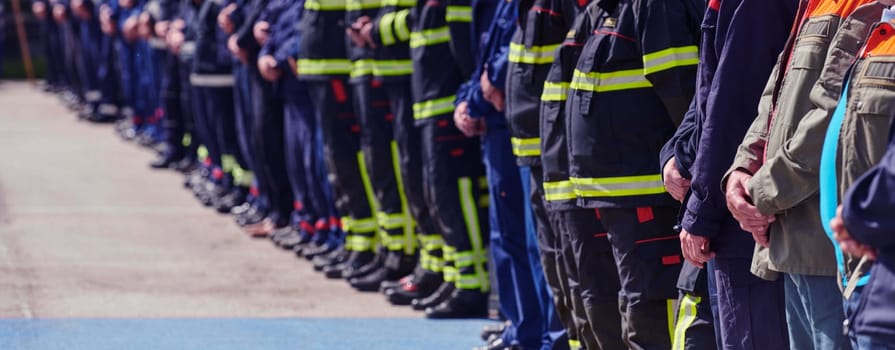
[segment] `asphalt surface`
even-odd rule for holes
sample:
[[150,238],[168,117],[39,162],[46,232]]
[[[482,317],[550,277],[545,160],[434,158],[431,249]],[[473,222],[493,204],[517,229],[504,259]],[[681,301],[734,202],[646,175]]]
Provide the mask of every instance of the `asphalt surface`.
[[151,151],[121,141],[109,126],[99,126],[81,122],[54,97],[24,83],[0,82],[0,253],[0,319],[148,319],[219,318],[422,318],[419,313],[389,305],[380,294],[355,292],[345,282],[328,280],[313,271],[310,264],[278,249],[265,240],[253,240],[240,232],[230,218],[201,207],[181,185],[182,176],[170,171],[151,171],[147,165],[155,156]]

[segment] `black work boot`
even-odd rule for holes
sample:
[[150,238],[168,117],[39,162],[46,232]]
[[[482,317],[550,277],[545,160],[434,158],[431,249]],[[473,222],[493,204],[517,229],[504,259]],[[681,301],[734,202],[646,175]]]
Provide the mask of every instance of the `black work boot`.
[[433,293],[426,297],[412,300],[411,304],[413,309],[422,311],[431,306],[435,306],[448,299],[454,291],[455,287],[453,282],[443,282]]
[[481,318],[487,317],[488,294],[477,290],[456,289],[448,299],[435,306],[428,307],[425,311],[427,318],[433,319]]
[[391,293],[387,294],[387,300],[394,305],[410,305],[414,299],[424,298],[432,294],[440,287],[443,282],[442,275],[434,272],[426,272],[412,279],[410,279],[405,283],[397,288],[391,290]]

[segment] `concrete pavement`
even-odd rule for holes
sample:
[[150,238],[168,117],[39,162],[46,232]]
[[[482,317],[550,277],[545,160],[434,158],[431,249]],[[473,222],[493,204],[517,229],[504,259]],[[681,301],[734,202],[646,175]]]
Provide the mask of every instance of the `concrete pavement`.
[[0,318],[200,318],[339,317],[352,318],[379,317],[422,317],[407,308],[391,307],[380,295],[356,293],[345,282],[328,280],[312,270],[310,264],[272,246],[267,240],[252,240],[239,231],[230,218],[201,207],[181,185],[182,176],[169,171],[150,171],[146,165],[154,158],[151,152],[121,141],[110,128],[80,122],[54,98],[24,83],[1,82],[0,91],[0,277]]

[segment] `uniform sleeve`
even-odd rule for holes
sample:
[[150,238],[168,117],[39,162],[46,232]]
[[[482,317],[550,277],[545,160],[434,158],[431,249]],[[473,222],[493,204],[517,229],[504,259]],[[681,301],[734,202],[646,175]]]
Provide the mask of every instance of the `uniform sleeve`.
[[233,23],[235,28],[241,27],[245,21],[246,17],[245,5],[241,3],[234,1],[237,5],[235,9],[228,16]]
[[[888,150],[878,165],[874,167],[857,180],[847,192],[844,198],[842,216],[846,227],[856,240],[878,249],[887,249],[895,245],[895,228],[895,199],[895,140],[890,139]],[[895,125],[890,133],[895,133]]]
[[235,35],[237,36],[237,45],[244,50],[256,50],[261,48],[254,38],[253,30],[253,26],[267,6],[268,2],[267,0],[256,0],[251,12],[249,14],[242,25],[237,31]]
[[666,163],[674,156],[677,168],[683,177],[688,179],[692,178],[692,174],[688,171],[695,157],[696,150],[691,141],[695,134],[695,130],[697,126],[696,117],[697,113],[696,106],[695,98],[691,103],[689,108],[682,122],[676,131],[673,137],[667,141],[660,152],[659,166],[662,170]]
[[640,2],[637,26],[640,48],[643,55],[644,74],[660,97],[668,113],[675,125],[679,125],[687,110],[695,90],[698,59],[699,19],[690,15],[685,1],[644,0]]
[[410,9],[405,9],[395,11],[382,14],[374,20],[373,24],[372,39],[379,46],[388,46],[400,43],[408,42],[410,39],[410,27],[411,29]]
[[768,134],[768,128],[773,101],[773,94],[776,83],[776,79],[782,61],[778,58],[777,64],[773,70],[768,80],[759,102],[758,107],[758,113],[756,118],[752,123],[743,140],[738,147],[733,163],[722,180],[722,188],[726,188],[727,179],[731,173],[738,170],[753,174],[762,166]]
[[[682,224],[688,232],[707,237],[713,237],[720,233],[721,222],[729,216],[721,180],[731,163],[742,140],[755,117],[755,111],[765,85],[789,32],[795,12],[795,2],[775,0],[722,2],[720,23],[727,25],[725,33],[718,32],[718,40],[724,40],[723,49],[718,54],[719,64],[714,73],[699,136],[698,151],[692,168],[691,195],[687,202]],[[725,9],[724,5],[736,7],[736,11]]]

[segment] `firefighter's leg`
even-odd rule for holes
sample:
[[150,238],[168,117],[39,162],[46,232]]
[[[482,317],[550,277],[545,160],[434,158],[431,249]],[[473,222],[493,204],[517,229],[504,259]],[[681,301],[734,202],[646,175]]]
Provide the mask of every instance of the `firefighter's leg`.
[[316,113],[316,121],[321,131],[325,159],[334,195],[334,203],[343,215],[343,225],[347,235],[345,245],[346,249],[352,251],[354,266],[358,268],[372,260],[378,228],[374,214],[377,205],[368,173],[365,158],[360,148],[359,134],[360,128],[352,106],[352,96],[347,84],[347,79],[335,78],[327,81],[308,82],[308,88]]
[[423,127],[423,138],[428,143],[425,167],[427,192],[426,197],[429,204],[430,215],[434,217],[443,234],[444,280],[452,285],[453,293],[442,302],[427,309],[427,317],[439,318],[481,316],[487,311],[487,293],[490,289],[490,281],[487,271],[487,244],[484,239],[488,226],[486,219],[487,207],[487,184],[482,175],[484,171],[481,162],[479,140],[465,137],[454,125],[449,115],[443,115],[426,121]]
[[292,191],[286,174],[284,128],[284,104],[282,96],[275,90],[276,86],[255,76],[252,80],[253,112],[253,152],[254,172],[258,182],[261,195],[267,198],[268,218],[278,227],[289,226],[293,205]]
[[675,315],[674,304],[677,298],[676,284],[682,260],[677,232],[673,229],[676,223],[677,208],[669,207],[644,207],[642,208],[602,208],[598,211],[603,226],[607,229],[618,269],[621,286],[619,295],[624,337],[629,347],[637,349],[670,349]]
[[708,273],[705,269],[701,269],[691,264],[683,264],[678,280],[678,287],[680,291],[677,304],[678,308],[672,342],[674,350],[686,350],[711,349],[716,346],[714,320],[712,314],[708,291],[707,278]]

